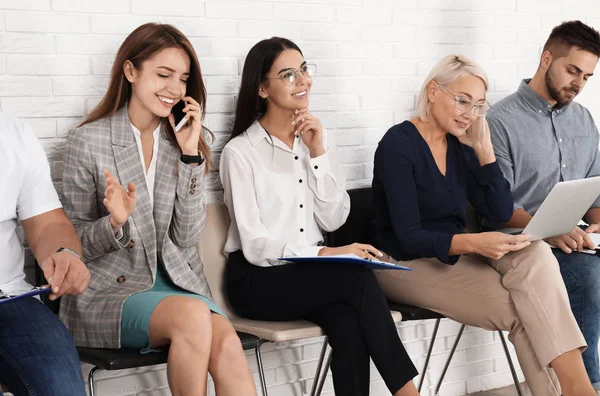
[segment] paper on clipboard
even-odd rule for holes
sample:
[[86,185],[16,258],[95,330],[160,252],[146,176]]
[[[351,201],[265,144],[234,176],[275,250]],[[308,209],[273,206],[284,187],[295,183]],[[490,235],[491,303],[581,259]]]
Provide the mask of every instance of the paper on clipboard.
[[373,269],[401,270],[412,271],[412,268],[372,259],[368,260],[351,253],[352,254],[347,254],[328,256],[289,257],[280,258],[277,260],[299,263],[304,263],[308,262],[315,263],[331,263],[350,264],[361,265]]
[[47,293],[50,293],[51,290],[50,287],[34,287],[29,291],[16,295],[5,293],[0,290],[0,304],[6,303],[20,299],[25,297],[34,296]]

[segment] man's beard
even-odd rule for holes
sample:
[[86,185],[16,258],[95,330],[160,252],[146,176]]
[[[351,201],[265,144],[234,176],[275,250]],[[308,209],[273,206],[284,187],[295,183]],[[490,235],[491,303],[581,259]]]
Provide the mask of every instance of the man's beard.
[[545,74],[545,81],[550,97],[558,103],[558,107],[562,107],[566,106],[571,103],[574,98],[579,92],[579,90],[575,88],[571,88],[570,91],[574,94],[572,98],[563,98],[559,95],[561,90],[556,87],[550,75],[550,71],[552,70],[552,64]]

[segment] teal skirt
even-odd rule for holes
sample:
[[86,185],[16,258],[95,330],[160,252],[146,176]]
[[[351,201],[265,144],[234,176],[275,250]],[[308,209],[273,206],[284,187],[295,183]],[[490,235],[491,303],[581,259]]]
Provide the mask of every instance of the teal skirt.
[[164,298],[175,295],[195,298],[205,303],[211,311],[226,317],[220,308],[211,300],[207,297],[189,292],[178,287],[171,281],[162,264],[159,262],[157,268],[156,282],[152,288],[146,291],[136,293],[128,297],[124,303],[121,322],[121,346],[140,349],[142,353],[146,353],[159,350],[150,348],[150,339],[149,330],[150,320],[152,313],[156,307]]

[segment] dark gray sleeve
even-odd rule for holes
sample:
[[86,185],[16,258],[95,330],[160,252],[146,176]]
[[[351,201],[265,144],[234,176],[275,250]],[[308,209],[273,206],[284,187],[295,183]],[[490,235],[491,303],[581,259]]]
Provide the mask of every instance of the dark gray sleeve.
[[[508,134],[503,124],[496,115],[489,115],[486,117],[490,129],[491,139],[493,145],[495,156],[505,178],[510,183],[511,192],[514,191],[515,179],[513,158],[510,148]],[[513,205],[513,211],[523,208],[516,200]]]

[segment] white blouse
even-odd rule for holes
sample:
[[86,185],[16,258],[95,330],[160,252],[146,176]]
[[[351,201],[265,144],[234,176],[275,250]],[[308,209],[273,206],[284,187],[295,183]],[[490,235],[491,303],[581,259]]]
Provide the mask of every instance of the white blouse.
[[145,173],[145,180],[151,204],[153,208],[154,198],[154,190],[156,170],[158,154],[159,142],[159,138],[160,128],[161,124],[159,122],[159,126],[153,131],[153,147],[152,156],[147,173],[146,171],[145,162],[143,152],[141,138],[141,132],[132,124],[131,124],[136,142],[137,144],[142,167]]
[[257,121],[246,131],[229,142],[222,151],[220,162],[220,175],[224,190],[224,200],[232,220],[224,252],[229,253],[242,249],[248,262],[258,266],[266,266],[286,264],[276,259],[282,257],[305,256],[316,256],[321,248],[318,244],[323,241],[322,231],[333,231],[344,224],[350,209],[350,200],[345,188],[345,179],[338,157],[334,135],[323,129],[323,145],[327,153],[311,159],[309,150],[300,138],[295,139],[292,150],[276,137],[270,136]]

